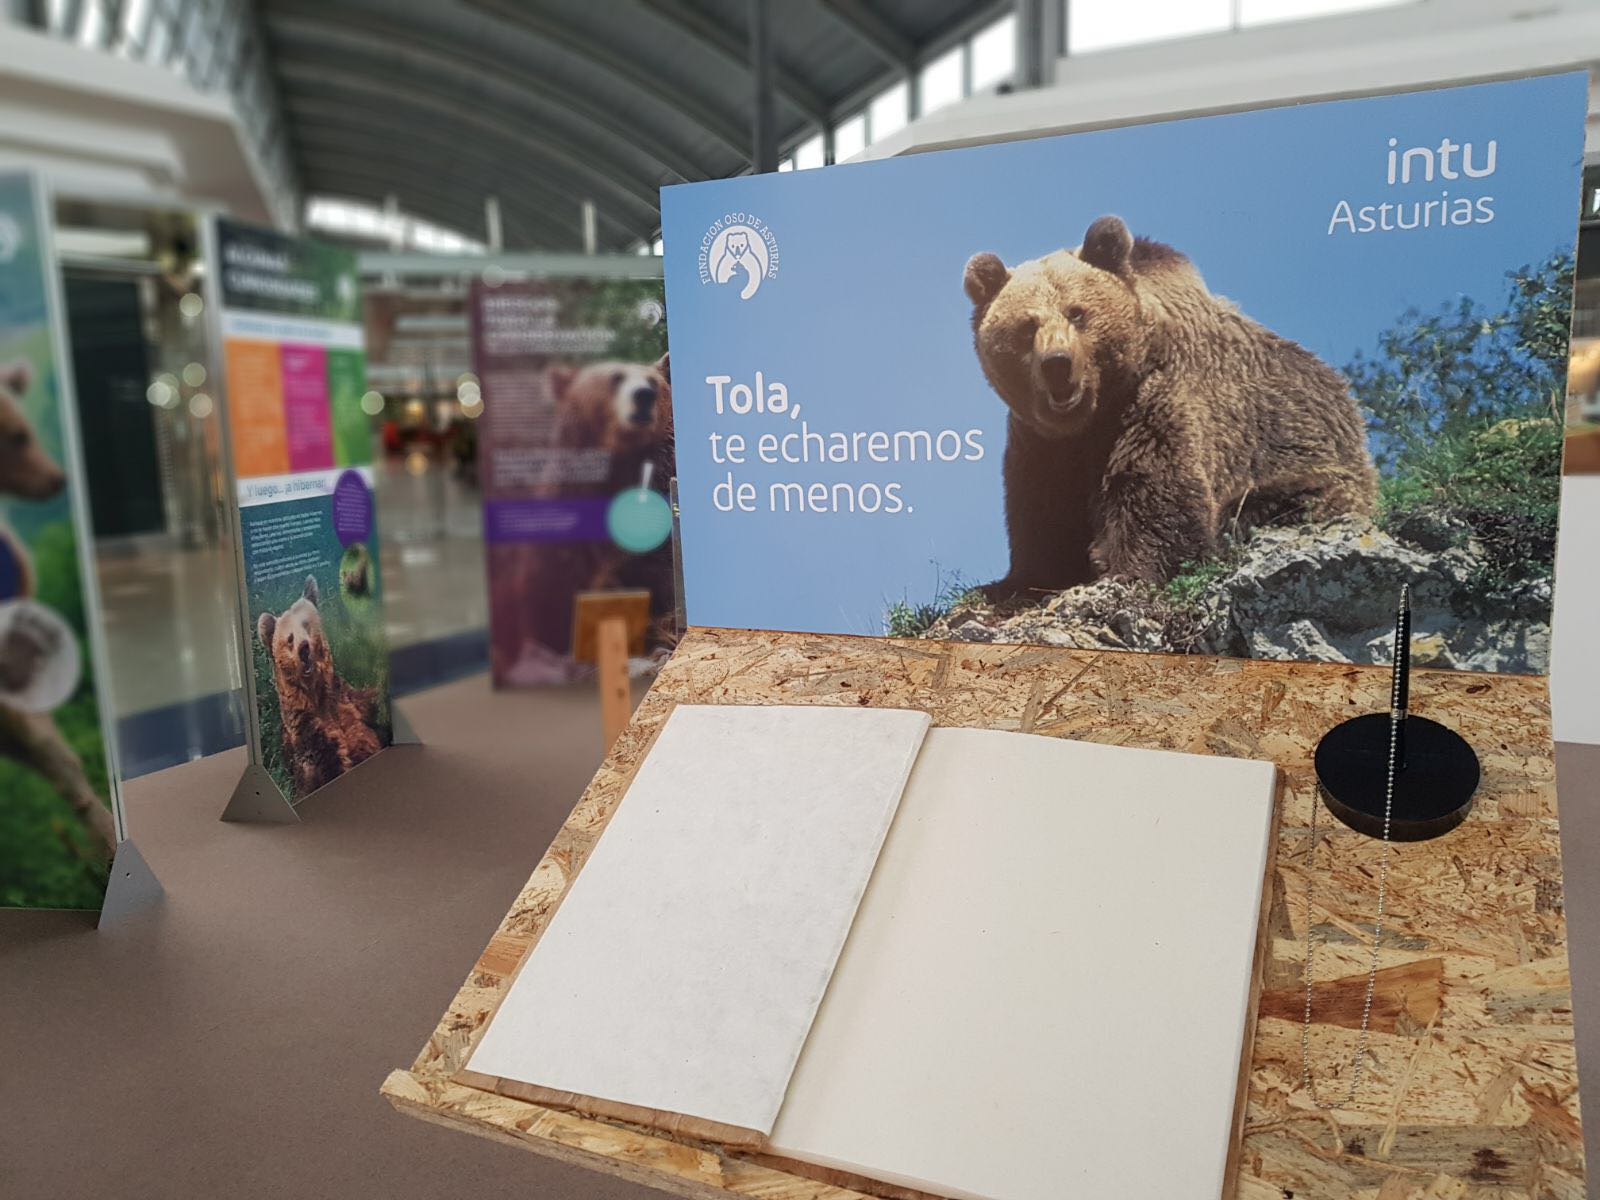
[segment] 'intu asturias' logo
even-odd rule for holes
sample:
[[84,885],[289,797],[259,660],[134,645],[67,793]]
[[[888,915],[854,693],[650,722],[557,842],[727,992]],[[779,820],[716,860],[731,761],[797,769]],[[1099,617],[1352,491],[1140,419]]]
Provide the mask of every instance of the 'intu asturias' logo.
[[734,211],[713,222],[702,238],[698,259],[699,274],[702,284],[733,285],[742,301],[753,297],[765,281],[776,278],[779,267],[779,254],[774,234],[768,225],[753,214]]

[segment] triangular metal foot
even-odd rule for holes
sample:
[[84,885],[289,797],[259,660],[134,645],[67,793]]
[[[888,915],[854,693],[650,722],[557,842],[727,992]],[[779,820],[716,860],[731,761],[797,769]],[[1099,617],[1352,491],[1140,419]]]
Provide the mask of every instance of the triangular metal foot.
[[113,861],[107,889],[97,925],[102,930],[113,926],[129,916],[158,902],[164,895],[161,885],[131,840],[125,839],[118,844]]
[[414,730],[409,720],[397,705],[391,705],[391,745],[419,745],[423,743]]
[[258,764],[250,763],[246,767],[220,819],[225,821],[297,823],[300,819],[292,805],[266,770]]

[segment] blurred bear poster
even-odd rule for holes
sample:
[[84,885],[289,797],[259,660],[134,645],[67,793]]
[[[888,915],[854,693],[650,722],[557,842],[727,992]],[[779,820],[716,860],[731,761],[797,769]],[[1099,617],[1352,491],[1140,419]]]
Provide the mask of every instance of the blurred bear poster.
[[93,589],[84,582],[84,523],[75,518],[72,492],[75,486],[69,410],[57,359],[48,272],[56,269],[47,248],[45,200],[29,175],[4,174],[0,176],[0,906],[98,909],[102,903],[119,834],[103,709],[97,694],[89,634]]
[[666,290],[673,321],[685,603],[695,625],[1353,662],[1389,662],[1399,585],[1411,583],[1419,663],[1507,673],[1546,671],[1586,78],[1579,73],[1078,133],[842,166],[665,188]]
[[293,804],[370,757],[391,742],[388,652],[384,629],[369,427],[360,406],[365,376],[357,266],[353,252],[218,220],[215,243],[220,272],[227,431],[238,505],[245,622],[253,684],[252,754]]
[[642,587],[651,591],[655,645],[665,642],[675,601],[668,492],[674,472],[671,397],[660,282],[656,280],[590,278],[474,285],[471,304],[474,357],[484,406],[480,424],[479,467],[483,485],[493,678],[499,687],[565,682],[577,672],[570,656],[575,595],[582,591]]
[[1580,244],[1573,333],[1567,379],[1566,436],[1563,469],[1566,474],[1600,475],[1600,324],[1597,320],[1597,302],[1600,292],[1600,214],[1600,164],[1591,164],[1584,169],[1580,213]]

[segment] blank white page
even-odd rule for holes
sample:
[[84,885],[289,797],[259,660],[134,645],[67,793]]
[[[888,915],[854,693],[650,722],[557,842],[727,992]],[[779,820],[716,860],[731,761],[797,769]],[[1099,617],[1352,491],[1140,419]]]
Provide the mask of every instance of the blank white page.
[[1241,1060],[1273,809],[1274,769],[1270,763],[1129,749],[990,731],[934,729],[928,735],[769,1141],[774,1152],[942,1195],[987,1200],[1057,1200],[1071,1195],[1213,1200],[1221,1195]]
[[673,711],[593,850],[501,1004],[466,1066],[475,1072],[768,1133],[930,721],[924,712],[830,707],[679,706]]

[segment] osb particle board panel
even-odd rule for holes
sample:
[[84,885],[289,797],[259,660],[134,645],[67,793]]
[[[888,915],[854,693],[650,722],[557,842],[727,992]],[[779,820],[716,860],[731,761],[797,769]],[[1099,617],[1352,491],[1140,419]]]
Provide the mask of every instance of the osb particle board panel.
[[[1255,1039],[1237,1195],[1244,1200],[1411,1200],[1476,1197],[1582,1200],[1584,1183],[1548,700],[1544,679],[1422,672],[1413,677],[1413,710],[1453,725],[1478,749],[1484,771],[1476,808],[1464,826],[1435,842],[1396,846],[1367,1068],[1355,1108],[1329,1113],[1314,1109],[1299,1085],[1307,830],[1315,786],[1310,753],[1321,732],[1346,716],[1388,706],[1388,671],[1375,668],[698,629],[686,636],[566,823],[412,1068],[391,1073],[382,1090],[400,1110],[695,1198],[734,1193],[769,1200],[844,1200],[870,1193],[824,1185],[696,1143],[565,1113],[450,1083],[523,953],[533,944],[619,799],[660,722],[676,702],[856,704],[924,708],[938,725],[1021,730],[1093,741],[1273,759],[1284,788],[1269,923],[1270,953]],[[1325,820],[1315,870],[1319,953],[1312,1058],[1325,1095],[1338,1094],[1357,1040],[1381,847]]]

